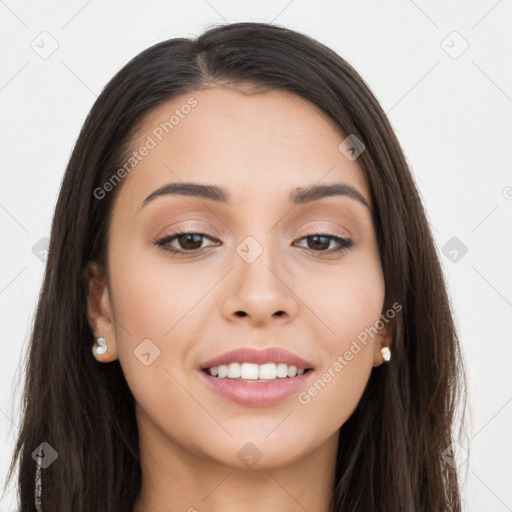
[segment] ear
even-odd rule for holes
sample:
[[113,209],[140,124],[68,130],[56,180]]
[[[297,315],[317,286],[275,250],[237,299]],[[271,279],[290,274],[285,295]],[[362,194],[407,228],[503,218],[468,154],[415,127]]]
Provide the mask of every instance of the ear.
[[95,338],[102,337],[105,339],[107,346],[107,352],[101,356],[98,356],[98,360],[102,362],[110,362],[117,359],[117,345],[115,331],[115,326],[108,285],[103,269],[98,263],[90,262],[84,270],[84,278],[86,282],[87,296],[87,317]]
[[386,323],[384,321],[384,326],[375,337],[374,340],[373,366],[380,366],[384,361],[380,350],[384,347],[389,347],[392,351],[392,342],[394,330],[394,321],[390,321]]

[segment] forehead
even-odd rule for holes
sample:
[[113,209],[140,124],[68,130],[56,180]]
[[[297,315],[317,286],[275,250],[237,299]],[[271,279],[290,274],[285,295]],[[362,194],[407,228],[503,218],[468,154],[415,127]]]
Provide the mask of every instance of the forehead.
[[184,181],[218,185],[229,189],[236,202],[245,203],[274,198],[280,202],[293,188],[337,182],[347,183],[360,191],[370,205],[370,199],[364,174],[357,162],[349,160],[339,149],[339,145],[346,137],[332,119],[317,106],[298,96],[288,92],[275,90],[257,94],[248,94],[220,87],[179,95],[149,112],[139,124],[131,146],[132,164],[127,166],[130,170],[123,179],[118,207],[136,209],[149,193],[167,183]]

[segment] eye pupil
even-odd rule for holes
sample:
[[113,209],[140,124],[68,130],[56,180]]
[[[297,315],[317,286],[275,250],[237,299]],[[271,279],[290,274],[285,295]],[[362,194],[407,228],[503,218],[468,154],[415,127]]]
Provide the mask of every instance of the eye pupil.
[[[330,243],[330,241],[329,237],[324,236],[320,235],[315,235],[308,237],[308,248],[320,250],[329,248]],[[321,239],[324,241],[319,244],[314,243],[312,247],[309,241],[312,239]]]
[[[200,248],[202,243],[202,235],[193,233],[188,234],[184,234],[179,236],[178,238],[180,246],[186,249],[194,250]],[[192,246],[188,243],[192,240]],[[195,241],[195,246],[194,244]]]

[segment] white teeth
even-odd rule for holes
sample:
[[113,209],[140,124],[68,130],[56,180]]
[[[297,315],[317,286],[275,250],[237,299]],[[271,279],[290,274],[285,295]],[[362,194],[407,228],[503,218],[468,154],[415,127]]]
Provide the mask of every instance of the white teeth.
[[276,371],[277,377],[282,378],[287,377],[288,375],[288,365],[284,363],[278,363],[276,367]]
[[241,378],[244,379],[248,379],[257,380],[259,376],[259,369],[257,364],[249,363],[243,363],[241,366]]
[[228,370],[227,377],[230,378],[237,379],[235,378],[240,378],[241,374],[240,369],[240,364],[235,362],[234,363],[230,363],[228,366]]
[[268,380],[275,379],[277,376],[276,367],[275,363],[265,363],[267,364],[260,365],[259,368],[259,378],[261,379]]
[[268,363],[260,365],[246,362],[242,363],[233,362],[228,365],[220,365],[207,370],[211,375],[220,378],[224,378],[248,380],[274,380],[278,378],[282,378],[299,376],[303,374],[305,370],[292,365],[288,365],[284,363]]

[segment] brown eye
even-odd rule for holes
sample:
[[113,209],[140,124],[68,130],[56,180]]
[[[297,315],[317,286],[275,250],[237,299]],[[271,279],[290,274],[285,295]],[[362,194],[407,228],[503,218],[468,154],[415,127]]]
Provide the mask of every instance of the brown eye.
[[330,245],[332,240],[328,236],[315,235],[307,237],[308,243],[308,248],[316,250],[327,250]]
[[188,234],[179,235],[176,239],[181,248],[188,250],[196,250],[200,248],[202,244],[202,235],[198,234],[192,234],[186,233]]
[[[321,233],[310,233],[300,239],[301,240],[306,240],[307,248],[314,252],[324,253],[328,254],[337,252],[341,252],[350,248],[355,244],[351,239],[340,237],[340,236]],[[333,242],[335,246],[338,245],[338,248],[334,247],[332,250],[328,250]]]
[[[215,239],[203,233],[193,232],[177,232],[164,237],[154,243],[163,250],[170,253],[180,255],[184,255],[202,252],[205,247],[201,247],[204,239],[215,241]],[[175,246],[170,244],[175,241]]]

